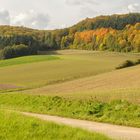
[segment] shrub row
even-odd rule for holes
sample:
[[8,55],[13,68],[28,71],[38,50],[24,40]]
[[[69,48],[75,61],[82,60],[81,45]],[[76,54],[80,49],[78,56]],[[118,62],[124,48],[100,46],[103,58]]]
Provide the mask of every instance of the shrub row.
[[9,46],[5,47],[0,53],[0,59],[6,59],[13,58],[21,56],[24,56],[32,54],[32,52],[31,52],[29,47],[23,44],[19,44],[21,45],[17,45]]
[[116,69],[120,69],[128,67],[136,66],[136,65],[140,64],[140,59],[139,59],[136,61],[127,60],[121,64],[117,67],[116,68]]

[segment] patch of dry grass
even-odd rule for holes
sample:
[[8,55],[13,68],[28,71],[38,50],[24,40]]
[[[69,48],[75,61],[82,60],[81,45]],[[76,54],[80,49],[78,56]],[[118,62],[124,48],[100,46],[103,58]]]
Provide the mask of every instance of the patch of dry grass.
[[115,99],[125,99],[129,101],[136,102],[140,103],[140,79],[139,75],[140,71],[140,66],[136,66],[130,68],[119,70],[102,74],[94,76],[88,78],[84,78],[76,80],[66,82],[58,84],[48,86],[32,90],[28,91],[31,93],[53,95],[57,95],[66,97],[77,98],[91,98],[104,101],[107,101]]

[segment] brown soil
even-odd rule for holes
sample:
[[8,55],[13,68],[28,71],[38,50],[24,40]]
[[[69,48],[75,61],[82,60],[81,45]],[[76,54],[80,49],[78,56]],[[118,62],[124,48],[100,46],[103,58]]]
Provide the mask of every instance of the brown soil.
[[11,89],[15,89],[19,88],[19,86],[8,84],[0,84],[0,90],[6,90]]

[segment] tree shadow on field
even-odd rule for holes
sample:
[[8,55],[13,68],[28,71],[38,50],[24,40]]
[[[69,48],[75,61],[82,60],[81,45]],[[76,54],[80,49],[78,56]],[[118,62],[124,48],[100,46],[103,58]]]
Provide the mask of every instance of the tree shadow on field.
[[62,54],[56,51],[38,51],[38,55],[62,55]]

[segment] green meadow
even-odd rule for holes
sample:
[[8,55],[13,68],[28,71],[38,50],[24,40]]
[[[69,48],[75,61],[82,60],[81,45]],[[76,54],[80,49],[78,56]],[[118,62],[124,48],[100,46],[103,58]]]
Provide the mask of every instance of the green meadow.
[[59,57],[48,55],[50,56],[40,55],[41,56],[34,55],[36,56],[32,56],[20,57],[12,59],[5,60],[1,60],[0,63],[0,67],[4,67],[8,66],[17,65],[31,63],[35,63],[44,61],[55,60],[59,59]]
[[[115,70],[115,69],[119,64],[128,59],[134,60],[138,58],[140,56],[136,54],[134,54],[114,53],[108,52],[93,52],[79,51],[75,51],[68,54],[63,53],[62,55],[60,50],[60,54],[57,54],[53,56],[43,56],[23,57],[14,59],[6,60],[0,62],[0,83],[3,84],[9,84],[22,87],[23,88],[33,88],[40,87],[51,84],[58,83],[79,78],[88,77]],[[47,61],[51,59],[52,60],[53,58],[53,61]],[[28,61],[29,58],[31,58],[31,62],[30,60]],[[35,64],[35,62],[37,58],[37,62]]]
[[84,100],[87,99],[91,99],[100,101],[105,102],[109,102],[113,100],[126,100],[132,103],[136,103],[139,104],[140,102],[140,86],[139,88],[140,82],[139,74],[140,70],[140,65],[136,66],[119,70],[115,70],[110,72],[104,73],[97,75],[84,78],[77,79],[70,81],[65,82],[63,83],[59,83],[42,87],[30,90],[27,90],[22,93],[38,94],[40,95],[55,96],[60,96],[65,98],[80,99]]
[[89,100],[68,99],[62,98],[64,97],[55,96],[51,97],[40,95],[33,96],[35,95],[22,94],[18,93],[20,94],[1,94],[0,97],[0,107],[4,109],[19,110],[19,111],[32,112],[37,113],[54,115],[73,118],[87,120],[94,121],[103,122],[121,125],[131,126],[136,127],[140,127],[140,105],[136,104],[132,104],[126,101],[122,100],[118,100],[105,103],[104,102],[94,101],[93,99]]
[[50,122],[45,122],[31,117],[27,117],[14,112],[0,110],[0,139],[3,140],[56,140],[57,137],[57,140],[72,140],[70,139],[77,140],[100,140],[110,140],[110,139],[103,135],[95,133],[88,132],[84,130],[81,129],[68,127],[69,126],[60,125]]
[[[118,70],[115,68],[127,60],[137,61],[140,57],[139,54],[133,53],[100,52],[76,50],[62,50],[64,51],[49,52],[47,55],[29,56],[6,60],[0,60],[0,108],[3,110],[14,110],[31,112],[54,115],[79,119],[95,121],[136,127],[140,127],[140,86],[140,80],[139,75],[140,69],[140,65],[135,66]],[[54,139],[57,135],[59,139],[67,139],[71,138],[66,135],[68,132],[74,140],[84,140],[97,139],[106,140],[107,138],[98,134],[89,133],[79,129],[76,129],[47,122],[45,123],[41,121],[23,116],[18,114],[5,111],[0,111],[0,129],[3,128],[0,134],[0,138],[5,139],[10,137],[14,139],[18,139],[23,136],[27,139],[31,138],[36,139],[47,138],[47,140]],[[16,130],[21,130],[17,136]],[[47,129],[48,135],[45,133]],[[65,133],[60,133],[62,131]],[[14,120],[12,124],[12,120]]]

